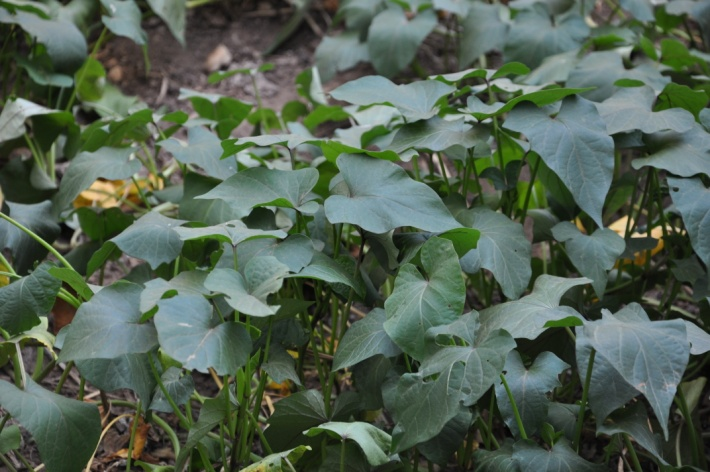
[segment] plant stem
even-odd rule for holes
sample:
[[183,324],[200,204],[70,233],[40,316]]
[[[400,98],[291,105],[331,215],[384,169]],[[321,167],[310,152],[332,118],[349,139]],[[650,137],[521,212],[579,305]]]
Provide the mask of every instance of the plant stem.
[[581,437],[588,398],[589,389],[591,381],[591,377],[596,351],[592,348],[589,358],[583,388],[581,404],[575,429],[575,434],[572,448],[577,452],[579,451]]
[[[135,413],[132,424],[127,454],[126,472],[131,472],[132,467],[131,466],[133,457],[133,451],[135,443],[135,439],[138,428],[138,425],[140,421],[140,401],[138,401],[138,406],[135,411]],[[153,362],[149,360],[149,362]]]
[[[163,382],[153,360],[153,354],[149,353],[149,363],[151,367],[151,370],[160,390],[163,394],[173,410],[179,421],[180,425],[184,428],[189,430],[191,423],[190,419],[183,415],[178,406],[172,398]],[[138,408],[141,406],[139,401]]]
[[643,470],[639,461],[638,457],[628,434],[626,433],[622,433],[622,436],[630,456],[636,472],[642,472]]
[[519,411],[511,390],[510,389],[504,374],[501,373],[500,376],[510,402],[517,425],[522,439],[528,439],[527,435],[525,431]]
[[71,265],[54,247],[28,228],[23,225],[4,213],[0,212],[0,218],[5,220],[15,226],[36,241],[46,249],[52,254],[66,267],[74,271],[74,269]]

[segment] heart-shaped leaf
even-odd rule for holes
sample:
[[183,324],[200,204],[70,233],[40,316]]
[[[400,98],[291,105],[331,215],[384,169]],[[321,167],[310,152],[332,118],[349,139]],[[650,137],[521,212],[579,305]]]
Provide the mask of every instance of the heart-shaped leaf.
[[[183,375],[182,370],[175,367],[169,367],[161,376],[161,380],[171,399],[179,406],[185,405],[190,399],[191,394],[194,392],[195,388],[193,377],[189,374]],[[158,388],[155,393],[153,400],[150,404],[150,409],[167,413],[173,413],[173,408],[166,398],[162,390]]]
[[275,410],[268,420],[269,427],[265,431],[265,436],[268,442],[274,450],[284,450],[289,448],[291,444],[302,443],[304,439],[302,433],[306,430],[329,421],[325,408],[322,394],[315,390],[307,390],[298,392],[279,401],[275,406]]
[[395,345],[384,330],[384,323],[386,319],[386,312],[379,308],[375,308],[364,318],[355,322],[346,332],[340,341],[333,363],[333,370],[338,370],[352,366],[364,360],[379,354],[389,357],[393,357],[401,353],[400,349]]
[[185,45],[185,28],[186,6],[186,2],[175,2],[168,0],[148,0],[148,3],[155,14],[159,16],[167,25],[175,39],[184,47]]
[[118,36],[123,36],[128,38],[139,45],[145,45],[147,41],[147,35],[141,26],[141,13],[139,8],[133,0],[101,0],[102,5],[108,14],[102,16],[102,21],[108,30]]
[[414,264],[406,264],[402,266],[396,278],[393,292],[385,302],[387,319],[384,323],[384,328],[387,334],[402,350],[416,359],[421,360],[432,351],[432,347],[424,342],[426,332],[432,327],[449,324],[459,317],[463,309],[465,301],[465,285],[456,253],[450,241],[434,237],[428,240],[421,249],[421,259],[423,268],[427,275],[426,279]]
[[436,116],[424,121],[406,124],[397,130],[389,148],[398,153],[413,148],[432,151],[443,151],[455,145],[463,146],[465,148],[472,148],[480,144],[485,144],[490,135],[489,129],[483,125],[473,126],[466,123],[464,119],[452,120],[445,120]]
[[82,304],[77,311],[73,321],[68,328],[60,357],[62,361],[93,359],[112,359],[127,354],[147,353],[158,345],[155,327],[151,322],[141,323],[141,313],[139,308],[141,287],[131,283],[117,282],[100,290],[91,300]]
[[209,368],[213,368],[218,375],[232,374],[239,368],[246,364],[252,345],[251,338],[243,326],[231,321],[221,322],[205,298],[198,295],[178,295],[170,299],[162,300],[158,303],[159,309],[154,319],[161,347],[169,356],[182,363],[185,369],[207,373]]
[[[47,253],[47,249],[22,230],[5,220],[0,220],[0,248],[9,249],[12,253],[15,270],[19,273],[25,273],[33,267],[35,262],[45,257]],[[48,242],[54,241],[61,231],[56,218],[53,214],[51,202],[44,201],[36,204],[24,204],[9,202],[5,202],[9,210],[9,216]]]
[[295,209],[306,214],[313,214],[318,208],[318,204],[314,200],[315,196],[311,192],[318,180],[318,170],[311,168],[287,171],[257,167],[240,172],[230,177],[212,190],[196,198],[203,199],[222,199],[236,211],[245,213],[257,206],[275,206]]
[[576,453],[569,445],[568,441],[563,438],[554,444],[551,450],[544,449],[531,440],[524,440],[516,442],[513,447],[513,460],[519,468],[519,470],[527,472],[547,470],[545,471],[574,472],[598,472],[607,470],[606,465],[594,464],[585,460]]
[[61,286],[61,281],[49,274],[50,264],[45,262],[30,274],[8,285],[0,287],[0,327],[12,336],[29,330],[40,323],[40,316],[46,316],[52,308],[58,292]]
[[293,469],[293,467],[303,455],[306,452],[311,450],[311,447],[302,445],[282,452],[271,454],[256,462],[240,470],[243,472],[262,472],[266,471],[271,472],[284,472]]
[[5,381],[0,379],[0,405],[16,419],[31,433],[38,446],[41,457],[48,470],[62,472],[73,472],[84,468],[97,447],[101,430],[101,423],[98,409],[95,405],[63,397],[46,390],[27,377],[24,391]]
[[564,99],[560,111],[554,119],[549,117],[545,111],[528,104],[522,104],[513,109],[503,126],[526,135],[532,148],[561,180],[574,196],[575,202],[602,228],[601,214],[605,198],[611,185],[614,166],[614,146],[612,138],[607,134],[606,125],[599,115],[594,104],[580,97],[575,96]]
[[693,249],[706,266],[710,268],[710,240],[708,236],[710,232],[710,189],[706,188],[700,178],[683,179],[667,177],[672,199],[680,213],[689,235]]
[[321,252],[314,252],[311,260],[308,266],[304,267],[299,273],[290,275],[289,277],[298,278],[311,278],[333,284],[344,284],[353,289],[359,296],[364,296],[365,288],[361,279],[354,277],[351,271],[346,270],[345,266],[334,260]]
[[215,225],[223,222],[237,219],[247,216],[247,212],[240,212],[233,209],[224,201],[219,199],[209,200],[203,200],[195,198],[208,192],[217,186],[222,181],[191,172],[185,176],[183,184],[183,197],[180,204],[178,217],[190,221],[198,221],[207,225]]
[[129,255],[145,260],[154,269],[163,263],[172,262],[179,255],[183,245],[183,241],[175,230],[186,221],[166,217],[155,211],[151,211],[140,218],[120,234],[110,240],[124,252]]
[[430,118],[436,115],[439,110],[437,103],[441,98],[455,91],[455,87],[435,80],[413,82],[409,84],[397,85],[384,77],[376,76],[366,76],[342,85],[331,92],[331,96],[336,99],[363,106],[378,104],[384,104],[393,106],[399,110],[406,121],[411,122]]
[[150,404],[154,389],[157,385],[150,366],[151,359],[149,354],[139,353],[141,354],[125,354],[109,359],[82,359],[76,361],[77,368],[84,378],[92,384],[103,391],[110,392],[125,388],[130,389],[140,398],[143,408]]
[[173,137],[156,143],[174,155],[176,160],[184,164],[194,164],[204,169],[208,176],[224,180],[237,172],[237,165],[234,159],[221,159],[223,153],[222,142],[215,134],[200,126],[188,128],[188,141],[186,143]]
[[592,279],[595,292],[599,298],[603,298],[608,279],[607,272],[613,268],[616,261],[626,248],[625,240],[613,231],[609,229],[598,229],[590,235],[582,234],[575,225],[569,222],[561,222],[552,228],[552,233],[557,241],[564,242],[566,251],[570,259],[581,275]]
[[192,228],[182,227],[175,228],[182,241],[188,240],[203,239],[213,239],[236,246],[241,242],[254,239],[267,238],[285,239],[287,235],[284,231],[279,230],[273,231],[266,231],[248,228],[241,220],[234,220],[212,226]]
[[474,273],[483,268],[491,271],[500,285],[505,296],[512,299],[518,298],[527,287],[532,273],[530,264],[531,258],[531,245],[525,236],[522,225],[511,220],[505,215],[493,211],[485,207],[478,207],[465,213],[459,214],[458,218],[464,225],[480,231],[480,235],[477,248],[470,251],[461,259],[461,266],[467,273]]
[[375,426],[371,424],[358,421],[353,422],[327,422],[303,432],[309,436],[316,436],[324,432],[343,441],[348,440],[352,440],[356,442],[365,455],[370,465],[374,467],[386,464],[390,461],[388,454],[392,439],[390,435]]
[[[537,432],[547,418],[550,401],[547,396],[548,392],[561,385],[558,378],[559,374],[570,366],[551,352],[544,352],[539,354],[529,369],[525,367],[518,351],[511,351],[504,366],[506,381],[515,401],[526,435],[531,436]],[[505,423],[516,437],[520,436],[516,420],[511,403],[504,385],[500,382],[495,389],[497,402]]]
[[149,281],[144,284],[145,287],[140,296],[140,311],[146,313],[156,306],[159,300],[168,292],[174,291],[180,294],[191,294],[208,295],[209,291],[204,285],[208,272],[196,270],[194,271],[185,271],[180,273],[168,281],[161,278],[156,278]]
[[651,153],[649,157],[634,159],[631,164],[636,170],[646,166],[650,166],[670,172],[681,177],[690,177],[700,174],[710,175],[710,135],[700,124],[694,124],[692,128],[684,133],[678,133],[671,131],[660,132],[643,138]]
[[654,455],[654,457],[663,464],[667,464],[662,455],[662,442],[659,434],[654,434],[650,427],[651,424],[647,414],[645,405],[641,402],[636,402],[626,408],[616,411],[608,418],[606,422],[597,424],[597,435],[604,434],[611,436],[615,434],[622,433],[628,434],[645,449]]
[[461,226],[453,218],[437,194],[425,184],[412,180],[402,168],[390,162],[383,161],[360,155],[342,155],[336,160],[343,179],[341,194],[332,195],[325,200],[325,214],[331,223],[349,223],[357,225],[368,231],[376,233],[385,233],[401,226],[413,226],[427,231],[441,232]]
[[495,4],[488,4],[481,2],[465,2],[469,7],[468,13],[461,23],[462,32],[460,37],[459,58],[459,64],[466,67],[484,54],[494,49],[502,50],[507,40],[510,26],[505,20],[510,11],[503,5]]

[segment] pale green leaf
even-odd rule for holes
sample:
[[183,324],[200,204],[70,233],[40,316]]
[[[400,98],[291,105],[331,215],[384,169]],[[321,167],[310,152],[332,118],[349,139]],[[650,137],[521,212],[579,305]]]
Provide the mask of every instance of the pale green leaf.
[[366,42],[361,42],[359,33],[355,31],[346,31],[334,37],[328,36],[324,37],[318,46],[315,52],[315,61],[321,76],[323,80],[328,80],[333,77],[338,72],[344,71],[353,67],[360,62],[365,62],[369,60],[369,56],[368,47]]
[[237,164],[234,158],[221,159],[223,153],[222,142],[215,134],[200,126],[188,128],[187,142],[171,137],[156,144],[174,155],[176,160],[184,164],[192,164],[201,167],[208,175],[222,180],[229,177],[237,172]]
[[209,295],[209,290],[205,288],[204,283],[208,273],[204,271],[195,270],[193,271],[184,271],[167,281],[161,278],[155,278],[145,283],[144,288],[140,295],[140,311],[143,313],[150,311],[166,293],[175,291],[180,294],[194,294]]
[[241,472],[284,472],[293,470],[293,467],[303,455],[306,452],[311,450],[311,447],[302,445],[285,451],[271,454],[256,462],[242,469]]
[[419,121],[405,125],[396,131],[393,140],[387,148],[399,153],[411,148],[432,151],[443,151],[455,145],[462,146],[466,149],[485,144],[490,136],[490,131],[488,127],[480,125],[474,126],[466,123],[464,119],[452,120],[445,120],[436,116],[426,120]]
[[110,359],[92,358],[81,359],[76,361],[77,368],[83,377],[95,387],[107,392],[113,392],[120,389],[131,389],[141,401],[143,408],[150,404],[153,391],[157,385],[150,364],[150,354],[140,353],[123,354]]
[[349,440],[355,441],[364,453],[370,465],[374,467],[386,464],[390,461],[388,454],[392,440],[391,436],[375,426],[371,424],[358,421],[353,422],[327,422],[303,432],[309,436],[315,436],[323,432],[329,433],[329,435],[337,437],[342,441]]
[[225,201],[219,199],[209,200],[205,200],[197,199],[197,197],[206,193],[216,187],[222,181],[191,172],[185,176],[183,184],[183,197],[180,203],[178,216],[183,219],[190,221],[197,221],[209,225],[215,225],[223,222],[241,218],[247,216],[247,212],[234,211]]
[[633,160],[632,165],[636,170],[646,166],[651,166],[655,168],[665,170],[681,177],[691,177],[698,174],[710,175],[710,135],[701,125],[695,124],[691,129],[683,133],[678,133],[671,131],[660,132],[644,137],[644,141],[650,152],[650,156]]
[[710,267],[710,189],[706,188],[700,178],[684,179],[667,177],[671,196],[675,205],[680,213],[690,238],[693,249],[706,267]]
[[139,8],[133,0],[100,0],[107,14],[102,16],[102,21],[108,30],[118,36],[127,37],[137,44],[142,46],[147,43],[147,35],[141,26],[141,13]]
[[468,2],[469,7],[468,13],[461,22],[462,31],[460,40],[459,57],[460,66],[466,66],[478,59],[484,54],[492,50],[503,50],[508,37],[510,26],[508,22],[509,11],[504,5],[494,4],[488,4],[481,2]]
[[156,211],[152,211],[145,214],[120,234],[110,240],[124,252],[129,255],[146,261],[154,269],[163,263],[171,262],[176,259],[182,248],[183,242],[175,229],[186,221],[169,218]]
[[211,226],[190,228],[186,227],[177,227],[176,231],[182,240],[216,239],[221,242],[230,244],[235,247],[242,242],[255,239],[270,238],[283,239],[287,237],[287,233],[281,230],[269,231],[248,228],[241,220],[233,220]]
[[186,6],[187,0],[148,0],[148,3],[153,11],[166,23],[172,34],[179,43],[184,47],[185,45],[185,38]]
[[393,357],[401,353],[400,349],[394,344],[385,331],[383,326],[386,319],[386,312],[379,308],[375,308],[364,318],[355,322],[346,332],[340,341],[333,363],[333,370],[338,370],[349,367],[378,354],[388,357]]

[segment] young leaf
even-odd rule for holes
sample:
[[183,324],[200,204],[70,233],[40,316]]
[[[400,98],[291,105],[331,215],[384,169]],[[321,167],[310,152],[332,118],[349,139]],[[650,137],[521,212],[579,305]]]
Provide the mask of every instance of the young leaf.
[[523,104],[515,107],[503,125],[508,128],[525,134],[530,142],[531,147],[560,178],[573,195],[576,203],[602,228],[601,217],[603,205],[613,177],[614,159],[614,146],[612,138],[607,134],[606,127],[593,103],[579,97],[569,97],[563,100],[559,114],[553,119],[549,117],[545,111],[531,105]]
[[584,278],[568,279],[546,275],[542,275],[536,279],[532,293],[518,300],[495,305],[480,312],[480,320],[482,332],[489,333],[498,329],[504,329],[514,338],[520,338],[535,339],[546,330],[545,325],[549,320],[560,320],[571,316],[584,320],[574,309],[560,305],[561,298],[571,288],[591,282],[591,280]]
[[140,323],[141,315],[139,308],[140,286],[125,282],[117,282],[100,290],[91,300],[82,304],[68,328],[60,357],[61,361],[89,359],[113,359],[125,354],[147,353],[158,345],[155,327],[150,323]]
[[311,168],[287,171],[257,167],[235,174],[202,196],[196,198],[201,199],[222,199],[236,211],[245,213],[257,206],[276,206],[295,209],[303,213],[312,214],[317,211],[318,205],[311,191],[318,181],[318,170]]
[[155,211],[150,211],[137,220],[129,227],[117,236],[110,240],[124,252],[129,255],[145,260],[154,269],[163,263],[172,262],[179,255],[182,248],[183,242],[175,229],[186,221],[166,217]]
[[688,232],[694,250],[706,267],[710,267],[710,232],[710,189],[706,188],[701,178],[683,179],[667,177],[672,199],[681,215]]
[[325,431],[330,435],[338,438],[342,441],[349,439],[355,441],[362,450],[371,466],[376,467],[390,462],[388,454],[392,440],[391,436],[375,426],[364,422],[357,421],[353,422],[329,422],[321,424],[319,426],[311,428],[303,433],[309,436],[316,436]]
[[400,349],[395,345],[384,330],[384,323],[386,319],[386,312],[379,308],[375,308],[364,318],[355,322],[346,332],[340,341],[333,363],[333,370],[338,370],[352,366],[364,360],[379,354],[388,357],[393,357],[401,353]]
[[221,322],[206,299],[199,295],[179,295],[158,302],[159,309],[154,319],[161,347],[169,356],[182,363],[184,368],[190,370],[195,369],[205,374],[212,367],[219,376],[234,373],[239,368],[246,364],[252,345],[251,338],[243,326],[231,321]]
[[367,76],[345,83],[331,92],[331,96],[336,99],[363,106],[378,104],[390,105],[398,109],[407,122],[427,119],[436,115],[439,110],[436,104],[443,97],[450,94],[456,90],[453,86],[434,80],[413,82],[409,84],[397,85],[384,77],[376,76]]
[[[506,380],[515,400],[526,433],[529,437],[537,432],[547,418],[550,401],[547,396],[548,392],[561,385],[558,378],[559,374],[570,366],[561,360],[551,352],[544,352],[539,354],[530,368],[526,369],[518,352],[513,350],[508,356],[504,367]],[[519,437],[520,433],[507,392],[502,383],[498,383],[495,389],[498,406],[506,424],[515,437]]]
[[[303,234],[292,234],[282,241],[272,238],[264,238],[252,240],[239,245],[237,251],[239,263],[243,266],[254,257],[265,256],[273,256],[288,267],[290,272],[298,273],[312,262],[315,264],[314,258],[321,262],[325,259],[330,259],[321,253],[316,254],[312,240]],[[349,278],[350,282],[346,283],[352,283],[352,277]],[[324,262],[323,265],[328,265],[328,262]]]
[[710,134],[700,125],[694,124],[692,128],[684,133],[678,133],[671,131],[660,132],[644,137],[644,141],[651,154],[647,157],[634,159],[631,164],[636,170],[646,166],[651,166],[658,169],[662,169],[681,177],[690,177],[702,173],[710,176]]
[[644,133],[649,134],[665,130],[669,130],[681,133],[689,130],[693,125],[695,120],[692,114],[681,108],[673,108],[656,112],[651,111],[656,97],[652,88],[648,86],[636,87],[621,88],[605,101],[596,105],[601,117],[605,121],[608,134],[640,130]]
[[480,231],[480,235],[477,248],[470,251],[461,259],[461,267],[468,273],[474,273],[483,268],[491,271],[500,285],[505,296],[511,299],[517,299],[527,287],[532,273],[530,264],[531,258],[531,245],[525,236],[522,225],[511,220],[505,215],[493,211],[485,207],[478,207],[457,216],[464,225]]
[[437,194],[425,184],[412,180],[402,168],[392,163],[364,156],[351,154],[338,156],[337,163],[343,178],[342,194],[334,194],[327,198],[324,205],[327,218],[332,223],[351,223],[373,233],[385,233],[401,226],[413,226],[427,231],[440,232],[461,226],[453,218]]
[[101,430],[101,423],[98,409],[95,405],[63,397],[44,389],[28,377],[23,391],[5,381],[0,379],[0,406],[12,415],[25,428],[31,433],[38,446],[41,457],[48,470],[60,472],[71,472],[83,469],[97,446]]
[[5,425],[0,434],[0,454],[6,454],[11,451],[20,448],[22,440],[21,432],[19,426],[15,425]]
[[567,439],[560,439],[552,448],[550,451],[544,449],[531,440],[525,440],[516,442],[513,447],[514,451],[512,457],[518,466],[523,471],[540,471],[544,470],[548,471],[552,470],[562,472],[598,472],[608,470],[605,465],[591,463],[585,460],[576,453],[569,445]]
[[[619,373],[630,386],[647,398],[657,417],[667,438],[669,412],[677,387],[681,380],[689,359],[689,345],[685,324],[680,320],[650,322],[624,318],[624,311],[615,316],[605,312],[602,320],[586,323],[582,329],[587,341],[597,352],[597,357],[601,357]],[[587,366],[578,365],[581,373],[586,371]]]
[[421,360],[431,351],[433,346],[424,342],[426,330],[435,326],[446,325],[456,320],[461,314],[465,301],[465,285],[456,253],[450,241],[433,237],[421,248],[421,259],[423,268],[427,275],[426,279],[413,264],[406,264],[401,267],[396,279],[393,294],[384,302],[387,318],[383,325],[387,334],[402,350],[416,359]]
[[603,298],[608,279],[607,272],[613,268],[617,259],[624,252],[626,245],[624,239],[613,231],[605,228],[598,229],[591,235],[582,234],[575,225],[569,222],[561,222],[552,228],[552,233],[557,241],[564,242],[566,251],[570,259],[580,274],[593,280],[593,287],[598,298]]
[[49,274],[50,264],[45,262],[30,274],[8,285],[0,287],[0,326],[12,336],[29,330],[40,323],[40,316],[46,316],[52,308],[57,294],[61,286],[61,281]]
[[417,50],[423,41],[435,27],[437,23],[437,18],[432,8],[418,13],[410,20],[402,9],[397,7],[391,7],[383,10],[373,18],[368,33],[368,48],[370,59],[377,72],[388,77],[392,77],[404,69],[415,57]]

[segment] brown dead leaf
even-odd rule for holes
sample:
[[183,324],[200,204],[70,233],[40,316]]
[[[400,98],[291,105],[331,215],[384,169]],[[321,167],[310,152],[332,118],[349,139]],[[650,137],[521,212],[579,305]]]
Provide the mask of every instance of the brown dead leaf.
[[[148,432],[151,428],[150,424],[146,424],[141,416],[139,418],[139,423],[137,427],[132,454],[132,459],[138,459],[142,458],[144,448],[148,438]],[[123,458],[128,458],[128,448],[123,448],[114,453],[112,457]],[[129,431],[132,431],[133,425],[132,421],[129,427]]]

